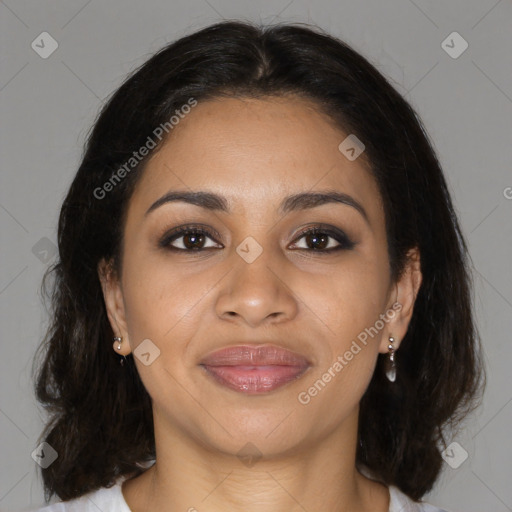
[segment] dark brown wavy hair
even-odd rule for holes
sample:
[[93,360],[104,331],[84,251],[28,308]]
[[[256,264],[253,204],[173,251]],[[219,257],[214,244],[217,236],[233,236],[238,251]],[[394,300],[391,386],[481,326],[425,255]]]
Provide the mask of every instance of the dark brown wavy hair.
[[65,501],[103,487],[110,487],[120,475],[144,472],[142,466],[156,457],[151,400],[139,377],[131,353],[123,368],[112,348],[113,333],[108,318],[96,266],[101,259],[112,262],[114,272],[120,273],[122,238],[128,202],[149,157],[162,146],[162,141],[101,199],[96,192],[171,115],[191,98],[248,97],[295,95],[312,100],[345,132],[354,134],[366,145],[365,155],[384,202],[391,276],[396,281],[405,267],[409,248],[420,249],[422,280],[409,328],[397,354],[398,373],[396,382],[390,384],[384,374],[384,355],[379,355],[376,370],[360,404],[359,439],[356,462],[369,468],[384,484],[396,486],[416,501],[432,488],[442,468],[441,452],[463,418],[479,404],[485,383],[480,341],[474,318],[469,255],[436,153],[416,112],[371,63],[345,43],[319,30],[302,24],[265,26],[232,21],[212,25],[165,46],[134,71],[105,103],[88,136],[82,160],[62,206],[58,226],[59,257],[43,277],[42,292],[51,305],[50,325],[33,361],[35,395],[50,416],[38,442],[47,441],[59,454],[51,466],[41,470],[47,502],[55,493]]

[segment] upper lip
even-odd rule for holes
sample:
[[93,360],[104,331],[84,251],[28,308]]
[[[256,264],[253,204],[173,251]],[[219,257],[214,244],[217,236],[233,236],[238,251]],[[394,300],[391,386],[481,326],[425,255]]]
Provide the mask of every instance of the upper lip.
[[272,344],[258,345],[254,345],[242,344],[244,345],[229,346],[210,353],[202,359],[200,364],[207,366],[237,366],[248,365],[252,366],[273,365],[280,365],[306,367],[311,364],[307,358],[297,353]]

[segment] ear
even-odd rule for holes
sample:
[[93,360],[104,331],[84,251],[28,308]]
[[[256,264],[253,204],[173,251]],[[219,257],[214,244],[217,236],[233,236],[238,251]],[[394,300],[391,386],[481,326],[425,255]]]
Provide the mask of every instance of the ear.
[[131,351],[128,335],[126,320],[124,300],[120,280],[113,270],[111,261],[106,262],[103,258],[98,265],[97,269],[102,289],[109,321],[115,336],[121,337],[123,341],[121,349],[115,352],[122,355],[128,355]]
[[420,254],[418,248],[413,248],[408,252],[406,266],[401,276],[396,284],[396,301],[388,306],[388,311],[394,311],[394,315],[387,323],[386,329],[380,344],[379,353],[388,353],[389,335],[395,339],[394,346],[397,349],[407,332],[410,321],[412,317],[415,302],[422,280],[422,275],[420,265]]

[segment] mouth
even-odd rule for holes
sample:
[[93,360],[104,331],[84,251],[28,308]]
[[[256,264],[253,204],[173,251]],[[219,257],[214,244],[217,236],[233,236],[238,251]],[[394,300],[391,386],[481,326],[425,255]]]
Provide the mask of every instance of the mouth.
[[263,394],[274,390],[292,381],[299,379],[309,368],[311,364],[306,358],[294,352],[272,345],[262,345],[256,346],[240,345],[225,348],[210,354],[201,361],[200,365],[205,371],[216,383],[238,392],[246,394]]

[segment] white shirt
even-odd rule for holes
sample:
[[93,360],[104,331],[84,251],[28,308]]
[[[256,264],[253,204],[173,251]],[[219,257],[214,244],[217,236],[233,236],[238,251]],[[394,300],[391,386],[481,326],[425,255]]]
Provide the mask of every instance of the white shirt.
[[[115,485],[109,488],[101,488],[75,499],[64,502],[55,503],[38,509],[32,512],[132,512],[125,500],[123,495],[121,486],[123,482],[129,476],[123,475],[117,480]],[[390,499],[389,512],[449,512],[426,503],[413,501],[396,487],[389,485]]]

